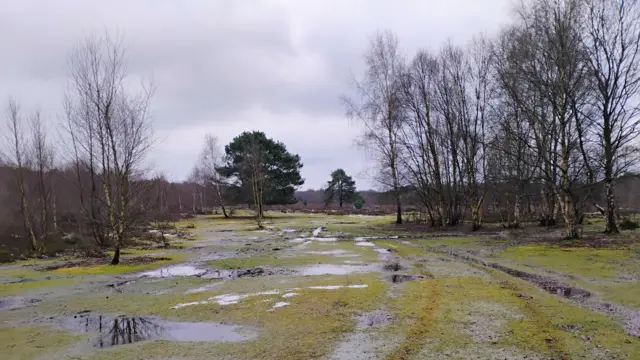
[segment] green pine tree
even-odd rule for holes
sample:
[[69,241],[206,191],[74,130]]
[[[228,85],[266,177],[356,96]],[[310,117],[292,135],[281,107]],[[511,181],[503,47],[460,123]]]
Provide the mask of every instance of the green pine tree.
[[325,205],[328,205],[336,200],[341,208],[344,203],[353,203],[356,199],[356,191],[355,182],[351,177],[347,175],[343,169],[337,169],[331,173],[331,179],[328,183],[326,190],[324,191],[325,197]]

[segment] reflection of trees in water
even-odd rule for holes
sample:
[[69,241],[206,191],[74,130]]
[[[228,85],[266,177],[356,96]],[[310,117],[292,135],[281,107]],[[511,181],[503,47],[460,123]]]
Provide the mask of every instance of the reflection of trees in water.
[[92,332],[97,330],[99,334],[99,347],[112,346],[123,344],[128,344],[158,337],[164,330],[163,326],[154,322],[151,318],[139,317],[124,317],[108,318],[101,316],[95,318],[85,317],[85,332]]

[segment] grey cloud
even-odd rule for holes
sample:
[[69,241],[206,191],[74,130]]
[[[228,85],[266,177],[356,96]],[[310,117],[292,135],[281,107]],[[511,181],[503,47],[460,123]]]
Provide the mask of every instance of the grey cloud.
[[[14,94],[28,106],[38,106],[53,120],[60,112],[64,87],[67,56],[76,43],[87,35],[106,31],[123,35],[129,56],[129,69],[132,76],[153,76],[157,90],[153,105],[156,129],[166,140],[152,156],[157,166],[171,174],[173,179],[185,179],[195,159],[205,131],[218,133],[228,141],[233,133],[260,128],[301,154],[305,162],[304,175],[308,187],[319,187],[326,180],[323,174],[337,167],[345,167],[350,173],[359,173],[364,159],[348,139],[356,134],[346,121],[338,96],[349,91],[347,83],[350,71],[358,75],[363,71],[362,56],[370,38],[377,29],[389,29],[396,32],[407,55],[422,46],[436,51],[448,37],[461,43],[480,31],[494,31],[505,18],[508,0],[393,1],[379,0],[324,1],[274,0],[212,0],[208,1],[138,0],[89,1],[85,0],[16,0],[4,2],[0,14],[0,42],[3,54],[0,58],[0,100]],[[196,137],[174,139],[178,136]]]

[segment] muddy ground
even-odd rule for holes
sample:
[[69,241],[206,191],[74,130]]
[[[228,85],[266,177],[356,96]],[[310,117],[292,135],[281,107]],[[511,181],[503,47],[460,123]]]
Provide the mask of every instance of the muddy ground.
[[194,236],[186,239],[174,237],[170,248],[127,248],[120,266],[111,266],[103,260],[69,259],[32,260],[0,266],[0,358],[6,359],[459,359],[640,359],[640,232],[627,232],[610,239],[591,232],[586,241],[558,241],[552,230],[532,229],[513,231],[489,228],[477,233],[395,227],[392,217],[379,216],[296,214],[272,213],[265,230],[258,230],[249,219],[223,219],[213,216],[201,217],[177,224]]

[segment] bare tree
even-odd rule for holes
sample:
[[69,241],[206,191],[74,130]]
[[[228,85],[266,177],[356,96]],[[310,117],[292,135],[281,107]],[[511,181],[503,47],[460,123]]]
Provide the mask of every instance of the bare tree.
[[[106,239],[116,250],[111,264],[118,264],[121,248],[129,238],[131,230],[138,222],[145,207],[142,203],[149,200],[141,166],[153,142],[150,116],[148,111],[154,88],[143,84],[141,92],[135,93],[124,87],[127,76],[126,61],[122,39],[113,39],[106,33],[104,37],[90,37],[76,47],[70,58],[70,89],[67,100],[68,131],[73,144],[76,168],[79,173],[81,165],[91,174],[91,204],[93,212],[90,216],[95,236],[101,236],[100,243]],[[79,185],[82,190],[82,179],[78,176]]]
[[244,149],[243,160],[241,166],[245,168],[241,171],[248,175],[251,186],[251,190],[256,214],[256,218],[255,218],[258,228],[262,229],[264,220],[264,203],[265,181],[266,176],[265,171],[264,149],[263,147],[255,136],[250,136],[249,140]]
[[637,161],[637,151],[631,144],[639,136],[640,114],[640,107],[638,100],[640,93],[640,2],[636,0],[587,0],[587,14],[585,43],[588,54],[588,65],[595,82],[595,104],[597,111],[595,126],[597,130],[598,144],[604,157],[602,163],[606,195],[606,232],[615,233],[619,232],[616,219],[615,179]]
[[403,59],[399,52],[397,37],[392,32],[383,32],[377,34],[371,43],[368,51],[365,56],[367,71],[363,79],[359,80],[354,79],[353,83],[358,99],[343,98],[347,111],[348,116],[363,126],[364,133],[357,143],[372,153],[380,169],[380,175],[376,179],[385,186],[391,188],[395,196],[397,212],[396,223],[402,224],[401,183],[399,167],[400,149],[400,135],[403,119],[402,90]]
[[50,218],[56,224],[53,214],[51,214],[52,208],[55,209],[55,205],[52,205],[52,195],[53,191],[51,182],[51,178],[54,167],[54,156],[53,149],[50,145],[47,138],[47,130],[44,126],[41,119],[40,112],[36,112],[31,118],[31,130],[33,154],[33,163],[37,177],[37,185],[39,196],[40,215],[39,240],[43,250],[48,242]]
[[555,198],[559,200],[566,229],[566,236],[572,238],[579,237],[580,209],[576,187],[580,182],[585,183],[584,173],[589,169],[583,140],[587,138],[586,133],[588,124],[586,120],[584,103],[589,87],[581,38],[581,17],[583,9],[579,0],[554,1],[550,0],[526,2],[520,10],[520,27],[516,38],[519,55],[512,57],[514,69],[511,73],[516,77],[518,86],[510,89],[512,99],[518,104],[519,110],[529,123],[540,161],[539,170],[543,182],[541,188],[549,190],[543,194],[547,201],[546,218],[554,219],[556,213]]
[[442,134],[438,131],[441,118],[436,106],[436,82],[441,71],[440,60],[423,50],[418,52],[404,74],[402,85],[406,118],[400,139],[403,149],[403,155],[400,159],[406,172],[403,176],[419,196],[434,226],[442,226],[450,223],[452,217],[442,173],[447,171],[442,166],[442,161],[444,150],[442,144]]
[[197,166],[199,170],[199,175],[205,184],[210,184],[214,189],[217,204],[221,207],[224,217],[228,219],[229,215],[226,208],[223,194],[225,185],[226,185],[225,178],[220,174],[218,170],[223,164],[223,152],[216,137],[211,134],[206,134],[204,146],[200,154],[199,161]]
[[8,103],[6,111],[7,115],[7,127],[6,138],[9,148],[7,152],[10,165],[15,168],[17,185],[20,194],[21,212],[25,231],[30,241],[32,251],[39,251],[40,249],[33,227],[29,206],[28,193],[25,177],[28,170],[28,158],[27,149],[28,145],[25,137],[23,125],[23,119],[20,114],[20,107],[16,100],[10,99]]

